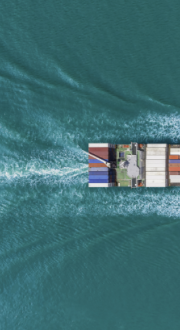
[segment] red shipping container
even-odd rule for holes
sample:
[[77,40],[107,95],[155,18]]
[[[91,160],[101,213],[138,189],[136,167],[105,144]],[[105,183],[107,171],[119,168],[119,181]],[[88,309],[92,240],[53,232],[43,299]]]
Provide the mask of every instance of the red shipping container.
[[[106,154],[99,154],[97,155],[95,154],[93,155],[103,159],[109,159],[109,156]],[[91,159],[96,159],[96,158],[92,156],[88,156],[90,160]]]
[[91,150],[90,148],[89,152],[95,154],[99,154],[104,153],[108,154],[109,152],[109,150]]
[[169,155],[169,159],[180,159],[179,156],[180,158],[180,156],[174,155]]
[[107,155],[110,153],[107,151],[88,151],[91,153],[95,155]]
[[170,173],[172,171],[175,172],[179,171],[179,167],[170,167],[169,170]]
[[169,166],[170,168],[175,167],[180,167],[180,163],[173,163],[171,164],[170,162]]
[[108,167],[103,163],[89,163],[89,167],[93,168],[94,167]]
[[[108,160],[108,157],[104,157],[100,156],[102,157],[98,156],[97,157],[103,160]],[[89,159],[93,159],[95,160],[97,159],[91,156],[89,156]]]
[[129,148],[129,145],[123,145],[123,148]]
[[109,150],[104,150],[106,151],[100,150],[101,151],[93,150],[89,150],[89,152],[101,158],[103,158],[108,159],[109,155]]
[[89,152],[95,153],[98,152],[108,152],[109,150],[109,148],[89,148]]
[[179,172],[169,172],[169,175],[178,175]]

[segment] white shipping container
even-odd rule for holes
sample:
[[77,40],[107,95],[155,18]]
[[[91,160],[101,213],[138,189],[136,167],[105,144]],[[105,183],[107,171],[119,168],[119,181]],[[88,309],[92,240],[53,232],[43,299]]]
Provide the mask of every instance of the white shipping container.
[[105,148],[110,147],[110,144],[106,143],[105,143],[90,143],[88,144],[89,148],[97,148],[95,147],[100,148],[107,147]]
[[154,156],[150,155],[146,155],[146,159],[149,160],[159,160],[157,159],[161,160],[165,159],[164,160],[166,159],[166,155]]
[[[154,172],[157,172],[157,168],[158,169],[158,172],[162,172],[166,172],[166,168],[165,164],[163,165],[158,165],[154,164],[156,165],[150,165],[146,166],[146,171],[147,173],[149,168],[151,172],[153,171],[152,168],[155,168]],[[161,170],[159,170],[160,169],[161,167]]]
[[165,148],[146,148],[146,152],[153,152],[157,153],[161,152],[165,152],[168,150]]
[[147,184],[146,182],[146,187],[156,187],[154,188],[162,187],[166,187],[167,186],[166,182],[161,182],[163,183],[149,183]]
[[177,175],[170,175],[170,182],[175,183],[180,183],[180,174],[179,176]]
[[158,172],[165,171],[165,165],[164,167],[160,166],[162,167],[146,167],[146,172]]
[[146,172],[146,180],[148,181],[152,179],[153,180],[161,180],[161,179],[165,180],[167,178],[164,176],[160,176],[162,175],[156,176],[157,175],[152,176],[149,176]]
[[151,176],[166,176],[166,173],[168,173],[164,171],[160,172],[161,171],[157,172],[146,172],[146,175]]
[[146,165],[163,165],[167,162],[165,160],[146,160]]
[[170,147],[170,150],[173,151],[180,151],[180,148],[178,147],[174,148]]
[[89,187],[98,187],[96,188],[101,187],[111,187],[115,186],[115,183],[89,183],[89,185],[88,183]]
[[146,172],[146,180],[152,180],[150,179],[155,180],[165,180],[166,178],[166,172],[163,172],[165,174],[161,175],[162,174],[158,175],[160,173],[163,173],[161,172],[156,172],[156,175],[155,175],[148,174],[152,172]]
[[150,148],[166,148],[167,146],[167,144],[147,144],[147,147]]
[[172,179],[174,178],[175,179],[179,179],[180,177],[180,175],[171,175],[169,176],[171,180]]
[[170,151],[170,155],[180,155],[180,148],[171,148]]
[[162,182],[165,182],[165,178],[161,178],[163,179],[156,179],[158,180],[154,179],[148,179],[145,181],[149,183],[160,182],[158,183]]
[[145,155],[154,156],[159,156],[166,155],[166,151],[154,152],[156,151],[149,151],[145,153],[147,154]]

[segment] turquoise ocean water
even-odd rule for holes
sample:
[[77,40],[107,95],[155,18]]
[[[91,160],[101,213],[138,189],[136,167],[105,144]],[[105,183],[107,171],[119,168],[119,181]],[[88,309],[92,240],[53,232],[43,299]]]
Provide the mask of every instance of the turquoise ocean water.
[[180,1],[161,0],[129,1],[91,1],[69,0],[35,1],[8,0],[0,2],[0,330],[57,330],[180,330],[180,305],[180,205],[178,188],[154,189],[88,189],[88,162],[83,150],[87,151],[89,142],[128,143],[132,141],[169,143],[180,142]]

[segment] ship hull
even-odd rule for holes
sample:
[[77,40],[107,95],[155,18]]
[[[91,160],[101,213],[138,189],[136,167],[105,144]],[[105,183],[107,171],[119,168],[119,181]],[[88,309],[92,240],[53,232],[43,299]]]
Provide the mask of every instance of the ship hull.
[[168,144],[145,144],[132,142],[129,144],[117,144],[97,143],[89,144],[89,187],[126,187],[137,188],[143,187],[154,188],[152,187],[162,188],[172,186],[180,186],[180,145]]

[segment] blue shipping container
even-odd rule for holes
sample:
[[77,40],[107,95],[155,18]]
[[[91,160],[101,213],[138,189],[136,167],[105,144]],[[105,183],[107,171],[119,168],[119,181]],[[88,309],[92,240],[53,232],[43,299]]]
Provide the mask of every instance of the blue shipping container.
[[99,180],[103,179],[107,179],[108,181],[109,176],[107,175],[96,175],[98,176],[94,175],[89,175],[89,179],[101,179]]
[[109,168],[105,167],[91,167],[93,168],[89,168],[89,172],[94,172],[94,171],[98,172],[103,171],[104,172],[108,172],[109,170]]
[[102,176],[107,175],[108,177],[109,173],[110,172],[100,171],[91,171],[90,173],[89,171],[89,176],[94,175],[104,175]]
[[97,180],[93,179],[89,179],[89,183],[109,183],[109,180],[104,180],[106,179],[102,180],[96,179]]
[[169,160],[169,163],[180,163],[180,160]]
[[[102,161],[95,159],[89,159],[89,163],[104,163]],[[105,159],[103,160],[107,161],[109,160]]]

